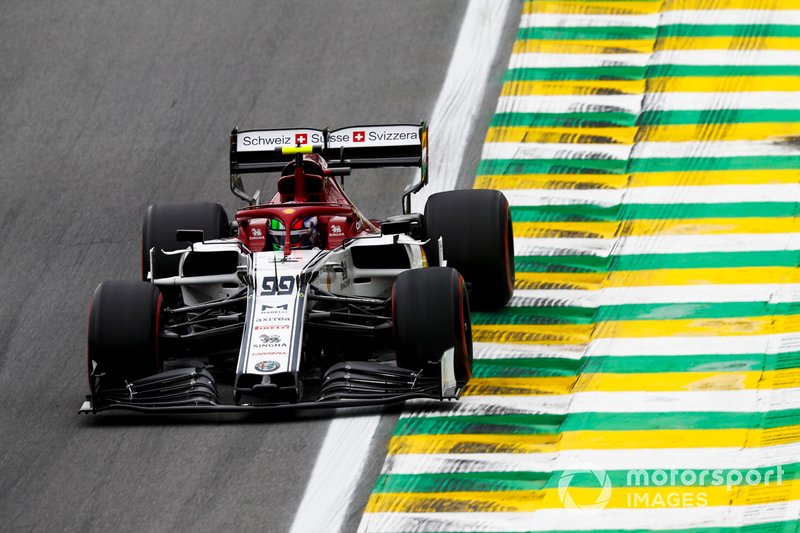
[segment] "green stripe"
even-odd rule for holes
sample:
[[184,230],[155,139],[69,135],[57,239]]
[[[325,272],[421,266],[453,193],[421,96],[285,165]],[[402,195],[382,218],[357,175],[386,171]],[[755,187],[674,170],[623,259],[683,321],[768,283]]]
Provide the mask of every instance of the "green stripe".
[[[385,474],[380,476],[374,490],[375,493],[446,492],[463,492],[467,491],[484,492],[492,491],[537,490],[548,488],[556,488],[565,471],[545,472],[512,472],[486,472],[431,474]],[[672,483],[672,471],[646,470],[628,470],[606,471],[612,487],[631,487],[644,486],[645,479],[653,486],[664,479],[662,472],[666,473],[666,483]],[[740,470],[730,469],[722,469],[710,471],[701,469],[675,469],[676,486],[683,486],[679,477],[685,472],[687,482],[692,482],[691,471],[694,475],[695,482],[691,486],[725,486],[728,478],[734,483]],[[781,466],[781,483],[800,479],[800,464],[795,463]],[[596,477],[576,475],[570,479],[570,486],[592,488],[600,485]],[[762,467],[754,470],[759,472],[762,480],[770,473],[770,482],[775,484],[778,471],[777,467]],[[728,529],[714,529],[686,530],[681,531],[729,531]],[[740,531],[761,531],[756,529],[744,528]],[[774,529],[766,529],[762,531],[781,531]],[[714,472],[718,472],[718,477],[714,478]]]
[[643,39],[655,40],[658,33],[657,29],[653,27],[560,27],[556,28],[550,27],[540,28],[536,27],[520,28],[517,34],[517,40],[620,40]]
[[800,303],[784,303],[770,304],[764,301],[746,301],[742,302],[634,304],[610,305],[595,307],[584,307],[560,306],[536,305],[504,308],[493,312],[472,312],[472,323],[477,325],[496,324],[524,324],[528,325],[565,324],[591,324],[603,321],[610,322],[628,320],[718,319],[744,317],[800,315]]
[[634,127],[637,122],[637,115],[628,113],[616,112],[601,112],[597,113],[496,113],[491,122],[491,127],[591,127],[595,128],[602,127]]
[[672,37],[742,37],[747,38],[770,37],[800,37],[800,26],[772,25],[706,25],[675,24],[661,26],[657,28],[644,26],[636,27],[563,27],[553,28],[549,27],[541,28],[536,27],[520,28],[517,34],[517,40],[615,40],[650,39]]
[[[503,81],[557,81],[580,80],[639,80],[645,78],[678,77],[711,77],[784,76],[800,76],[800,65],[761,65],[757,66],[747,65],[673,65],[668,64],[643,67],[634,66],[600,67],[560,67],[538,68],[519,68],[507,70]],[[743,92],[748,89],[743,87]]]
[[573,359],[550,357],[545,358],[481,359],[473,361],[473,376],[477,378],[519,377],[576,376],[579,371],[583,373],[630,373],[723,372],[741,372],[760,371],[766,368],[774,368],[780,361],[782,355],[744,354],[704,355],[674,356],[595,356]]
[[800,250],[777,250],[765,252],[729,252],[670,254],[648,254],[615,256],[608,258],[593,256],[576,256],[572,255],[556,256],[517,256],[514,261],[518,272],[592,272],[616,270],[628,270],[637,271],[659,269],[696,268],[725,268],[775,266],[785,266],[792,267],[800,265]]
[[645,431],[668,430],[708,430],[761,428],[772,429],[800,423],[800,410],[785,410],[772,413],[779,416],[774,418],[766,416],[762,413],[708,412],[682,412],[644,413],[572,413],[568,415],[542,414],[479,415],[431,417],[400,417],[393,436],[420,435],[483,434],[528,435],[555,435],[569,431]]
[[580,80],[640,80],[645,77],[646,67],[630,66],[617,66],[615,67],[578,67],[556,68],[520,68],[507,70],[503,81],[557,81]]
[[[653,65],[647,67],[646,78],[669,77],[731,77],[756,76],[760,77],[767,76],[800,76],[800,65],[792,65],[786,66],[778,65],[672,65]],[[747,87],[742,87],[742,91],[747,91]]]
[[640,125],[691,125],[749,123],[794,122],[800,121],[800,110],[785,110],[715,109],[711,110],[654,111],[643,111],[638,121]]
[[746,37],[750,38],[765,37],[800,37],[800,26],[778,25],[761,25],[757,24],[747,25],[707,25],[676,24],[659,26],[658,37],[662,38],[667,37]]
[[628,172],[658,172],[704,170],[749,170],[764,169],[768,170],[787,169],[800,169],[800,156],[738,156],[736,157],[650,158],[631,159],[628,168]]

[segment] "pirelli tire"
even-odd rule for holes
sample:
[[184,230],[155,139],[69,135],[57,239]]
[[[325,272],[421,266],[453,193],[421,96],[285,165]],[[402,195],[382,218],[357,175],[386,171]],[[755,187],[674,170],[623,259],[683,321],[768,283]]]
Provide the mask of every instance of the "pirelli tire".
[[161,372],[162,364],[158,349],[159,327],[162,304],[161,293],[155,285],[137,280],[114,280],[102,282],[95,290],[90,305],[87,355],[90,378],[93,371],[97,374],[105,374],[104,382],[118,383],[122,381],[132,381]]
[[473,352],[469,301],[463,277],[454,268],[440,267],[404,271],[398,276],[394,284],[392,296],[393,329],[397,366],[412,370],[425,369],[440,359],[445,350],[453,347],[456,379],[462,387],[471,379]]
[[219,203],[205,202],[182,202],[151,205],[146,209],[142,229],[141,261],[142,269],[142,279],[147,280],[150,267],[149,250],[154,248],[155,267],[153,275],[154,279],[177,276],[179,268],[180,255],[165,255],[162,250],[170,251],[185,248],[187,243],[176,240],[176,230],[203,230],[205,241],[230,236],[229,218],[224,208]]
[[514,260],[513,230],[508,201],[501,192],[494,190],[457,190],[433,194],[426,202],[424,217],[426,230],[430,241],[426,248],[430,263],[438,264],[438,239],[442,237],[443,255],[448,267],[453,267],[459,271],[470,286],[470,304],[474,310],[490,310],[503,307],[508,303],[513,293],[515,273]]

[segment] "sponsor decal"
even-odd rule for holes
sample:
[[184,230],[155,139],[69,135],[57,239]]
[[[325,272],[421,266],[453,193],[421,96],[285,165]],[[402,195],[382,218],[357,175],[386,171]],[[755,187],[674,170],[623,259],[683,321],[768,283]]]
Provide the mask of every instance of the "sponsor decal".
[[257,331],[272,330],[286,330],[290,329],[290,324],[272,324],[268,325],[255,326],[253,329]]
[[261,229],[257,228],[253,227],[255,228],[251,228],[251,237],[254,238],[261,238],[263,237],[263,233]]
[[307,144],[308,138],[307,134],[303,133],[296,133],[295,136],[295,144],[303,145]]
[[292,214],[296,212],[296,210],[292,208],[286,208],[288,209],[284,209],[283,212],[285,214]]
[[275,361],[265,360],[259,362],[255,364],[255,370],[262,372],[271,372],[278,369],[281,365]]
[[340,225],[332,224],[330,227],[330,234],[333,235],[343,235],[343,230],[341,226]]
[[281,341],[281,337],[277,335],[273,335],[261,334],[259,338],[261,342],[266,344],[273,343],[277,343]]
[[253,349],[272,348],[272,349],[277,348],[287,348],[289,344],[285,343],[276,342],[274,343],[257,343],[252,345],[251,350]]
[[401,132],[379,131],[368,131],[368,140],[373,141],[387,141],[410,140],[418,140],[418,132]]
[[261,323],[270,322],[268,323],[277,322],[290,322],[291,318],[287,316],[267,316],[265,317],[260,317],[255,320],[256,323]]
[[288,311],[288,304],[281,305],[274,306],[268,305],[261,305],[261,314],[274,313],[279,313],[283,311]]
[[356,142],[363,142],[366,140],[366,136],[365,131],[354,131],[353,134],[353,141]]

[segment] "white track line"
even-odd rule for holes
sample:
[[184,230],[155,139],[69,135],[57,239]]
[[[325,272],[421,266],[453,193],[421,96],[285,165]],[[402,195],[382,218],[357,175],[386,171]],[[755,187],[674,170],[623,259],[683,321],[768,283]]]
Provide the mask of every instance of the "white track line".
[[510,0],[471,0],[467,10],[443,87],[436,104],[430,122],[429,147],[429,185],[412,197],[412,212],[423,212],[426,200],[431,194],[455,188],[472,125],[479,111],[486,88],[489,72],[499,44],[508,9],[511,4]]
[[[445,82],[434,109],[430,125],[429,148],[431,156],[430,167],[431,182],[427,194],[455,187],[468,136],[482,100],[491,66],[499,44],[510,0],[471,0],[465,15]],[[370,453],[373,438],[380,420],[379,414],[354,418],[335,418],[330,425],[302,500],[296,513],[291,533],[303,533],[320,531],[335,533],[341,530],[350,507],[353,494]],[[415,209],[419,210],[427,197],[418,198],[414,195]]]

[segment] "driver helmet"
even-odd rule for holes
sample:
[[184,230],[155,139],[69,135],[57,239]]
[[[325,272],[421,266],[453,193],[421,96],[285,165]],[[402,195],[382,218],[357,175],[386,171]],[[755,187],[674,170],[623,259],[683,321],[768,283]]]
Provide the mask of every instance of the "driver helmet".
[[[310,249],[317,245],[318,236],[317,225],[318,221],[316,216],[303,219],[298,219],[293,223],[290,234],[290,247],[293,249]],[[272,242],[273,250],[279,250],[284,249],[284,244],[286,232],[283,223],[277,219],[271,219],[269,227],[269,232]]]

